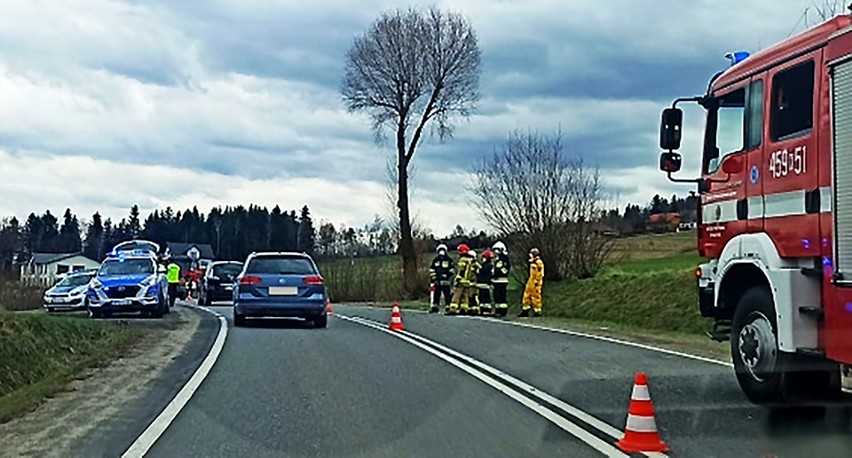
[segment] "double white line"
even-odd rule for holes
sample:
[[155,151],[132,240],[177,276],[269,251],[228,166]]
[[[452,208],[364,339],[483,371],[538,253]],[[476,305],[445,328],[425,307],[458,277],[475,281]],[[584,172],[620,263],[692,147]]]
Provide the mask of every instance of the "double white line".
[[[563,401],[518,379],[480,361],[418,335],[405,331],[390,331],[386,325],[359,317],[336,314],[338,318],[372,328],[390,334],[427,352],[458,368],[488,385],[536,413],[603,454],[612,457],[627,457],[611,443],[622,438],[623,433],[610,425]],[[562,414],[541,403],[545,403],[565,413]],[[655,456],[666,456],[662,454],[648,454]],[[612,441],[601,439],[608,436]]]

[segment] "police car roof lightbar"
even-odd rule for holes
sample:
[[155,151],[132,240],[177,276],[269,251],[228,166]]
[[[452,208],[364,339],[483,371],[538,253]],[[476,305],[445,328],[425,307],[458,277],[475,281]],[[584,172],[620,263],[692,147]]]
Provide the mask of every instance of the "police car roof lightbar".
[[142,249],[134,249],[130,250],[114,250],[106,255],[108,257],[113,258],[120,257],[118,258],[131,257],[147,257],[152,258],[156,257],[156,254],[148,250]]

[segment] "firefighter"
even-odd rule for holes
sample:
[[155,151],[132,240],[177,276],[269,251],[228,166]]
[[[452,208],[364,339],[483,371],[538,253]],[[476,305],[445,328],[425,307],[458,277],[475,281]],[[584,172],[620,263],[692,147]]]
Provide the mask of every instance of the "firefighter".
[[181,268],[172,258],[168,259],[167,272],[168,291],[170,307],[174,307],[178,294],[180,283],[180,274]]
[[462,310],[462,313],[471,316],[478,316],[480,313],[477,291],[477,279],[480,266],[476,251],[470,250],[469,254],[473,261],[473,270],[472,268],[473,279],[468,296],[468,303],[469,307],[467,311]]
[[448,307],[451,300],[451,287],[454,274],[455,262],[448,254],[448,250],[446,244],[439,244],[436,250],[436,255],[432,261],[430,268],[430,279],[434,289],[430,313],[438,313],[440,306],[442,295],[445,308]]
[[522,311],[518,317],[525,317],[529,316],[529,311],[532,306],[534,317],[541,317],[542,301],[541,294],[543,281],[544,269],[544,265],[540,257],[540,251],[536,248],[532,248],[529,253],[530,275],[527,283],[525,289],[522,302]]
[[505,317],[508,312],[507,287],[509,282],[510,262],[508,252],[504,243],[500,241],[493,244],[492,249],[495,255],[493,263],[493,273],[491,281],[493,289],[494,315],[500,317]]
[[478,301],[481,314],[486,315],[492,314],[493,308],[491,292],[494,266],[492,262],[494,255],[490,249],[483,252],[483,259],[479,267],[477,274]]
[[459,259],[456,265],[456,271],[453,283],[455,288],[447,315],[456,315],[459,311],[463,314],[467,314],[470,310],[469,305],[469,301],[475,290],[476,274],[476,260],[474,255],[466,244],[458,245]]

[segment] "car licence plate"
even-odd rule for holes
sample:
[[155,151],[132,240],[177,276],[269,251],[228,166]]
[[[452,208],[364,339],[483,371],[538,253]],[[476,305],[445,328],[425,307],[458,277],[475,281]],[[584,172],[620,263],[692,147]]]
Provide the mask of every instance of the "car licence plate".
[[290,296],[295,295],[299,292],[297,287],[269,287],[269,295],[280,296]]
[[128,299],[124,299],[122,300],[118,300],[114,301],[114,304],[118,306],[123,306],[130,305],[132,301]]
[[233,290],[233,286],[226,286],[224,289],[227,291],[231,291]]

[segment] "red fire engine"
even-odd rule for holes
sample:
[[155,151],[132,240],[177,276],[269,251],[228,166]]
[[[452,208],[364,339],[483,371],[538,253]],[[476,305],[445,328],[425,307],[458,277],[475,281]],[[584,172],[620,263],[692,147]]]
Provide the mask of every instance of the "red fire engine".
[[[678,99],[663,112],[660,134],[660,167],[672,181],[697,183],[700,196],[698,252],[709,261],[697,269],[700,314],[714,320],[712,338],[730,341],[736,377],[745,394],[755,403],[786,402],[815,396],[833,398],[841,394],[841,370],[847,371],[852,363],[852,17],[842,15],[754,55],[730,53],[731,67],[713,77],[704,96]],[[680,146],[682,113],[677,104],[695,101],[706,110],[701,179],[685,180],[671,177],[681,168]]]

